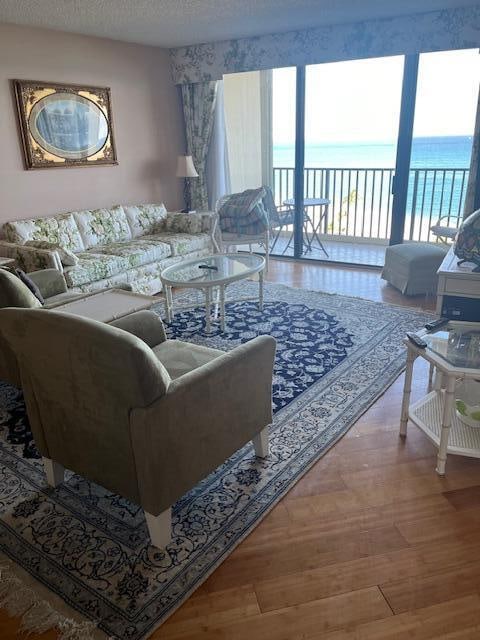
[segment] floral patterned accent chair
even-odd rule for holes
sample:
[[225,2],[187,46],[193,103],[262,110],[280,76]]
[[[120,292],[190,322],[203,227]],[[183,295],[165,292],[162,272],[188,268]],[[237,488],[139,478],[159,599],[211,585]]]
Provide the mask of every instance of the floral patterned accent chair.
[[48,483],[55,487],[64,480],[65,467],[144,508],[152,545],[165,548],[171,538],[171,507],[190,489],[252,439],[257,457],[268,456],[268,426],[272,420],[272,379],[276,342],[271,336],[260,336],[227,352],[166,338],[162,322],[154,312],[140,311],[107,325],[93,320],[52,311],[33,309],[2,309],[0,313],[0,323],[6,339],[18,356],[28,415],[36,446],[42,455]]

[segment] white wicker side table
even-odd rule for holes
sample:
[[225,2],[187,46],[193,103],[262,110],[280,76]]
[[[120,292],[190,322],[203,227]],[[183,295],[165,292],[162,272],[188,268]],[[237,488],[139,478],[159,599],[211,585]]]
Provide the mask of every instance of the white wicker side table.
[[[406,338],[404,342],[407,348],[407,358],[400,427],[400,436],[407,437],[407,423],[409,419],[438,447],[437,465],[436,470],[439,475],[445,475],[447,453],[480,458],[480,429],[469,427],[458,418],[455,409],[455,392],[457,382],[466,379],[480,379],[480,323],[462,322],[452,321],[440,329],[431,333],[424,330],[417,332],[429,345],[424,349],[418,348]],[[435,370],[435,382],[432,386],[432,375],[430,375],[428,393],[416,403],[410,405],[413,366],[417,357],[421,357],[430,363],[430,371]]]

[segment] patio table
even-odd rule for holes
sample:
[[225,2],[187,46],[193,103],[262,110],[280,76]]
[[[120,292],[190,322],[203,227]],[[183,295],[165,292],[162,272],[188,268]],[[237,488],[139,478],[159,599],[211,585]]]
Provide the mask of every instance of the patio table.
[[[312,252],[312,241],[315,239],[321,249],[326,255],[328,258],[328,254],[319,236],[319,232],[320,226],[328,210],[328,205],[330,204],[330,200],[326,198],[304,198],[303,204],[304,208],[304,242],[307,248],[306,251]],[[315,226],[313,219],[309,216],[308,208],[319,206],[324,207],[322,214],[319,219],[317,224]],[[295,198],[290,198],[283,201],[283,204],[289,206],[295,206]],[[312,237],[309,238],[307,225],[310,224],[312,231]]]

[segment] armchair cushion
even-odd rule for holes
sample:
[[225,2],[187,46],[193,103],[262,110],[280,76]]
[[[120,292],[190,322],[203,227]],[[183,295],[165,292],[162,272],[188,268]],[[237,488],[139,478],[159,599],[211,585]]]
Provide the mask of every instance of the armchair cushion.
[[62,273],[56,269],[45,269],[28,273],[29,278],[37,285],[42,295],[45,299],[62,294],[67,293],[67,285],[63,273]]
[[166,369],[173,381],[181,376],[207,364],[220,356],[225,355],[222,351],[205,347],[200,345],[173,340],[167,340],[153,347],[153,351],[155,355]]
[[0,269],[0,308],[12,307],[33,308],[37,308],[43,306],[39,300],[19,277],[4,269]]

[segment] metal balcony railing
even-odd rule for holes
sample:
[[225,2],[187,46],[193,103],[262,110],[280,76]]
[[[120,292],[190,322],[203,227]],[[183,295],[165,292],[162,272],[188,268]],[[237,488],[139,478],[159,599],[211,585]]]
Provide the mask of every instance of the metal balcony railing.
[[[307,233],[316,229],[323,235],[338,239],[352,239],[386,243],[390,232],[393,198],[392,193],[393,168],[304,168],[304,198],[325,198],[331,202],[325,206],[311,206],[308,210],[308,219],[305,229]],[[441,217],[448,217],[441,222],[453,226],[460,225],[468,181],[469,170],[465,168],[416,168],[410,170],[405,229],[405,240],[418,241],[436,241],[429,228]],[[294,168],[276,166],[273,170],[273,184],[276,202],[280,204],[294,196]]]

